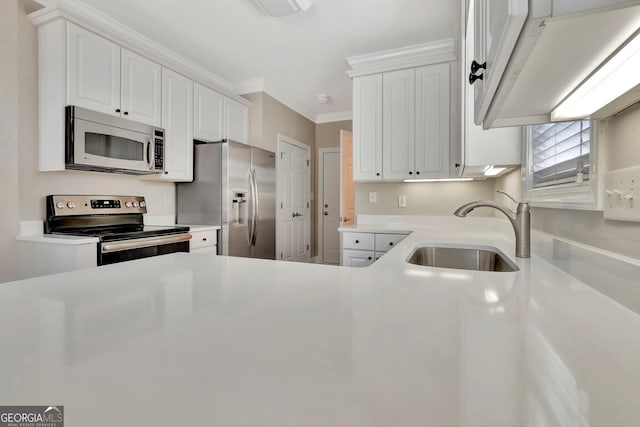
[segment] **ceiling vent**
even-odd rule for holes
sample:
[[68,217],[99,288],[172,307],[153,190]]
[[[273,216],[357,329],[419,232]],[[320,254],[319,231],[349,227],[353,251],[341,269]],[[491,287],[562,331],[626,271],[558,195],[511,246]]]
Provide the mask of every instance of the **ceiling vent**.
[[302,11],[303,12],[309,9],[312,4],[312,0],[253,0],[258,4],[270,15],[274,17],[280,17]]

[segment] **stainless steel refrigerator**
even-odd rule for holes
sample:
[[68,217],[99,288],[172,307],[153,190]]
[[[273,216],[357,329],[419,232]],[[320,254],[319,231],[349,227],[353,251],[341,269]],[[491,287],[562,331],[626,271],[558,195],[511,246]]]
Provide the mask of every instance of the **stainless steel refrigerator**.
[[245,257],[275,259],[276,238],[275,227],[276,174],[274,153],[236,142],[205,142],[195,141],[194,150],[194,182],[177,184],[177,222],[182,224],[221,225],[221,231],[218,235],[218,254]]

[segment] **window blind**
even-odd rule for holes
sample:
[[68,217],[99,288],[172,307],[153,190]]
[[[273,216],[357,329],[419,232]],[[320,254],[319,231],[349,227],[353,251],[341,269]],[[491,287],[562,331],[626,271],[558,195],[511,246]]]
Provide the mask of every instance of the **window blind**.
[[553,123],[532,126],[531,133],[532,183],[534,187],[546,186],[560,183],[575,182],[580,171],[583,175],[583,180],[588,180],[589,172],[591,124],[589,120],[578,121]]

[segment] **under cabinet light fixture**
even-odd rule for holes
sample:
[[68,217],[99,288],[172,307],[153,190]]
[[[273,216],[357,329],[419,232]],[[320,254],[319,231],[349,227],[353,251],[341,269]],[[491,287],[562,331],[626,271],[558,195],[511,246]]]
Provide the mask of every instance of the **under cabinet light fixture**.
[[280,17],[299,12],[306,12],[312,5],[312,0],[253,0],[258,4],[270,15],[274,17]]
[[417,183],[426,182],[461,182],[472,181],[475,179],[471,178],[440,178],[436,179],[409,179],[403,181],[405,182],[410,183],[419,182]]
[[564,121],[588,117],[640,84],[640,36],[640,32],[638,32],[580,85],[551,112],[551,121]]
[[490,177],[496,176],[500,174],[508,168],[504,167],[496,167],[492,165],[491,165],[484,170],[483,174],[486,176],[492,176]]

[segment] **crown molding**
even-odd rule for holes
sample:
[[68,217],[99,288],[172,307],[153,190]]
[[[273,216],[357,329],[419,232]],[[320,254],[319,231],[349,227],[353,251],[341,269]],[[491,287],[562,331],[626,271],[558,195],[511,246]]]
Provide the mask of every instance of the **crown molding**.
[[346,72],[352,78],[366,75],[439,63],[453,61],[457,59],[454,39],[445,39],[401,48],[382,51],[358,56],[354,56],[346,58],[347,64],[352,68]]
[[40,4],[49,6],[29,14],[29,18],[35,26],[40,26],[57,19],[64,19],[87,29],[116,43],[121,46],[145,57],[174,71],[185,75],[197,82],[217,90],[234,99],[246,105],[251,105],[247,100],[235,94],[231,83],[218,75],[170,50],[97,10],[77,0],[37,0]]
[[340,111],[342,112],[323,113],[317,114],[315,122],[317,124],[329,123],[334,122],[345,121],[349,121],[353,119],[353,115],[352,111]]
[[316,116],[317,114],[312,110],[307,107],[303,104],[283,93],[280,89],[273,87],[269,85],[265,82],[264,88],[264,92],[281,103],[312,122],[315,123]]
[[236,94],[240,95],[264,91],[265,81],[266,80],[262,77],[255,78],[246,80],[232,83],[232,89]]

